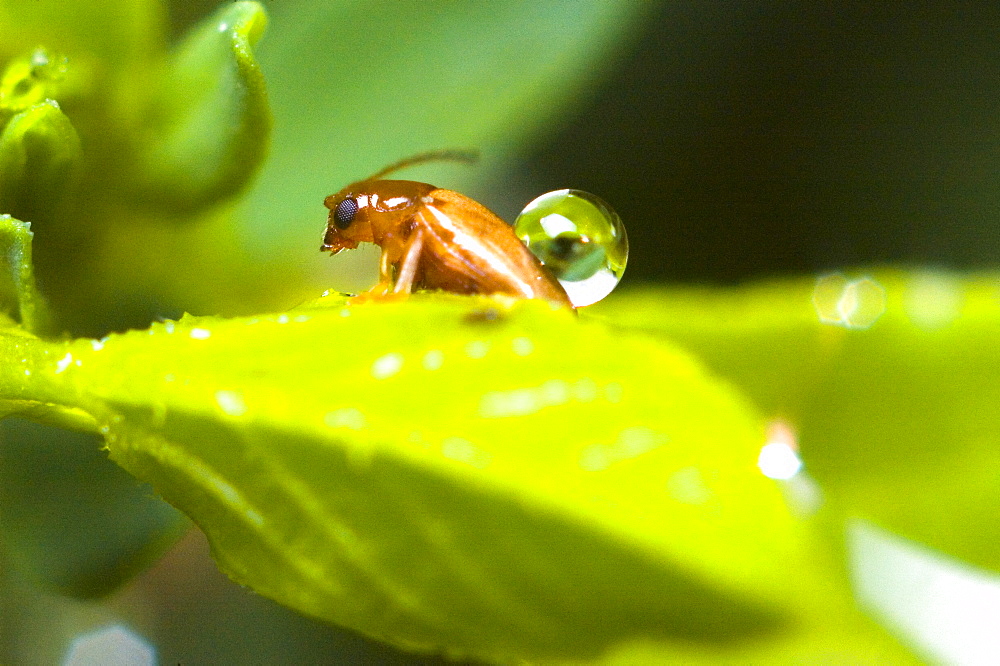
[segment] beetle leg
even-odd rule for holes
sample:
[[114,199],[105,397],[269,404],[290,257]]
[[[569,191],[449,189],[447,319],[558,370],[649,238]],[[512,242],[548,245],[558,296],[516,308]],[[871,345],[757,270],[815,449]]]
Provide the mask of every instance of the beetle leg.
[[393,291],[395,293],[410,293],[415,278],[424,240],[424,234],[423,229],[417,227],[407,241]]
[[379,283],[369,290],[371,294],[389,294],[392,290],[393,279],[392,272],[392,261],[389,249],[383,249],[380,256],[380,265],[379,272],[380,276]]

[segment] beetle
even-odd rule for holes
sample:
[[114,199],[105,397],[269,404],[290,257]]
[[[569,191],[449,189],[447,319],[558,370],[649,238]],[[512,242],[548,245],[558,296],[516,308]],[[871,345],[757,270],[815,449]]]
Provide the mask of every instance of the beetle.
[[481,204],[456,192],[417,181],[383,179],[387,175],[404,168],[432,161],[444,160],[475,161],[476,154],[460,151],[434,151],[413,156],[393,164],[362,180],[353,183],[324,199],[329,216],[321,250],[334,254],[370,241],[381,247],[380,282],[368,293],[374,296],[409,293],[415,289],[438,289],[461,294],[504,294],[521,298],[544,299],[561,306],[572,307],[566,292],[557,280],[518,238],[508,224]]

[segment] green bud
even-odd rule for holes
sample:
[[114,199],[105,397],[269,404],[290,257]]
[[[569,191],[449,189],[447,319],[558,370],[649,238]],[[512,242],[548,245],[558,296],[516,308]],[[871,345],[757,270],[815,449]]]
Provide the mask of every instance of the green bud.
[[0,280],[0,296],[10,296],[6,300],[16,303],[22,326],[29,331],[36,332],[45,327],[49,319],[46,303],[36,287],[32,261],[31,244],[33,235],[29,224],[12,218],[8,215],[0,215],[0,250],[5,261],[4,270]]
[[79,138],[72,124],[54,100],[48,99],[14,115],[0,135],[0,212],[15,214],[24,218],[39,219],[56,207],[66,193],[73,188],[81,160],[81,150]]
[[246,185],[264,159],[270,133],[271,119],[263,76],[251,50],[264,31],[267,20],[263,7],[257,2],[237,2],[224,8],[195,28],[170,57],[153,104],[154,122],[149,126],[148,143],[141,152],[141,172],[137,175],[143,203],[178,214],[190,213],[234,195]]

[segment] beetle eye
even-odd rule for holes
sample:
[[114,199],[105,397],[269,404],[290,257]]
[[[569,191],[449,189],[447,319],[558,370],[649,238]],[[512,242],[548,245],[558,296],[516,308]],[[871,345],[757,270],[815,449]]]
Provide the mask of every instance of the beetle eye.
[[339,203],[336,208],[333,215],[333,220],[336,226],[340,229],[346,229],[351,225],[359,208],[357,201],[353,197],[348,197]]

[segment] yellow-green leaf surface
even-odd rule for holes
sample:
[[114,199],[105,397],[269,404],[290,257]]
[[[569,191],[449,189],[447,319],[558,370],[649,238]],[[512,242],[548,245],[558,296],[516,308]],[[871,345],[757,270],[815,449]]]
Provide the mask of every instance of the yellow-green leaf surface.
[[659,333],[696,352],[714,370],[739,384],[767,413],[790,419],[798,430],[806,466],[841,507],[873,518],[890,529],[985,567],[1000,568],[1000,524],[995,517],[1000,501],[1000,329],[1000,276],[988,274],[967,276],[937,271],[884,271],[764,284],[729,290],[687,289],[652,289],[615,298],[600,310],[618,325]]
[[348,306],[334,298],[284,314],[232,320],[189,317],[101,340],[44,345],[0,331],[0,353],[23,362],[0,370],[6,395],[74,406],[94,415],[114,459],[194,519],[210,538],[219,565],[238,581],[293,608],[399,645],[492,659],[592,659],[634,638],[653,642],[668,654],[727,653],[794,634],[824,612],[841,622],[846,613],[839,581],[820,578],[805,525],[786,508],[780,489],[755,467],[763,433],[756,418],[734,394],[673,347],[638,336],[617,334],[540,302],[524,302],[508,311],[491,300],[424,296],[401,303]]

